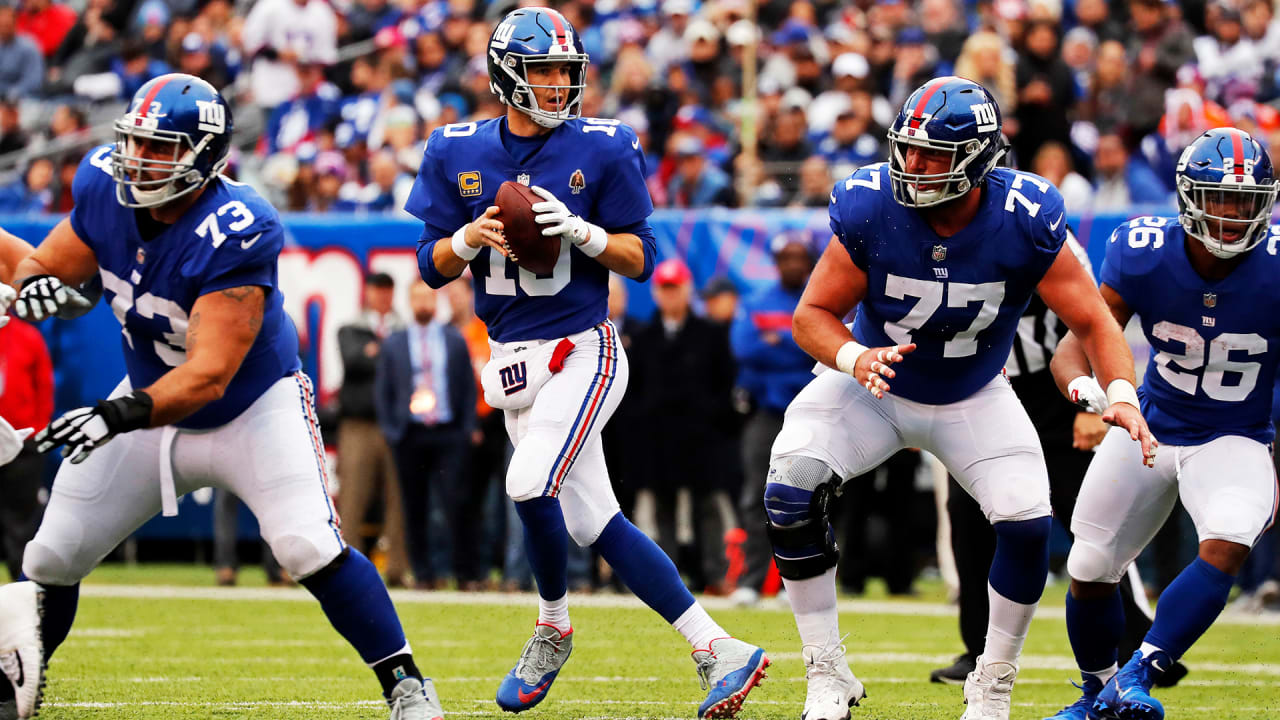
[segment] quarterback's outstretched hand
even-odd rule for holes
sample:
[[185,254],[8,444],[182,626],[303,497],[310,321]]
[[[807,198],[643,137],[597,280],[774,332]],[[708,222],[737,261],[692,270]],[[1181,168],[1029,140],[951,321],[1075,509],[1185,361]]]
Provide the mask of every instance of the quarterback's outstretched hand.
[[1096,379],[1088,375],[1082,375],[1072,379],[1068,385],[1068,392],[1071,400],[1083,409],[1091,413],[1100,414],[1104,413],[1110,404],[1105,392]]
[[542,233],[546,237],[561,236],[566,238],[590,257],[596,257],[603,251],[608,242],[608,236],[605,230],[572,213],[567,206],[548,190],[535,185],[530,188],[534,193],[543,198],[544,202],[536,203],[530,207],[535,214],[535,220],[538,224],[549,226],[543,228]]
[[1155,467],[1155,455],[1158,444],[1137,407],[1127,402],[1114,402],[1102,415],[1103,421],[1111,425],[1123,428],[1128,431],[1132,439],[1140,443],[1142,447],[1144,465],[1148,467]]
[[10,306],[17,297],[17,291],[7,284],[0,282],[0,328],[4,327],[9,321],[7,313]]
[[35,436],[38,452],[46,452],[59,445],[65,445],[62,454],[74,464],[82,462],[92,451],[108,442],[118,434],[147,427],[150,422],[153,401],[145,392],[135,391],[128,395],[108,400],[99,401],[95,407],[84,407],[69,411],[53,421],[50,425]]
[[25,439],[35,431],[31,428],[26,428],[15,430],[4,418],[0,416],[0,466],[7,464],[15,459],[21,452]]
[[883,399],[885,393],[891,389],[886,379],[893,379],[897,373],[890,367],[895,363],[901,362],[905,355],[915,350],[917,345],[912,343],[905,345],[896,345],[889,347],[877,347],[864,349],[851,361],[847,356],[841,357],[845,352],[843,347],[837,358],[838,369],[852,376],[878,399]]
[[75,316],[92,306],[92,302],[74,289],[65,285],[56,276],[46,274],[29,277],[23,282],[13,309],[19,318],[34,322],[38,322],[55,315],[60,317],[64,314]]

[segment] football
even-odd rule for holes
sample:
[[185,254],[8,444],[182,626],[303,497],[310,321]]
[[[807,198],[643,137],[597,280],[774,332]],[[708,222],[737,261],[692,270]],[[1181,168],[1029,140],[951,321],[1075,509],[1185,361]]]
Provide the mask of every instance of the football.
[[548,274],[552,272],[559,256],[562,240],[560,236],[550,237],[541,235],[543,227],[536,222],[532,205],[544,201],[527,186],[513,181],[505,181],[498,189],[494,203],[500,211],[497,217],[503,224],[503,232],[510,258],[520,266],[537,274]]

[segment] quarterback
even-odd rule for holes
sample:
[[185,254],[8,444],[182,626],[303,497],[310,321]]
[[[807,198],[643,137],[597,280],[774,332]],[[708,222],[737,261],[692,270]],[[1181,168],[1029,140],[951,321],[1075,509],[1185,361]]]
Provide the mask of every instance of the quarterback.
[[[688,640],[706,695],[698,717],[732,717],[769,663],[762,649],[730,637],[691,596],[668,557],[622,515],[611,488],[600,433],[617,406],[628,382],[628,364],[615,327],[607,320],[609,271],[642,281],[652,273],[656,243],[647,219],[653,208],[645,185],[644,157],[634,130],[616,120],[579,118],[589,61],[578,35],[560,13],[543,7],[510,12],[494,29],[487,50],[491,88],[508,108],[503,118],[445,126],[432,132],[406,209],[425,223],[417,254],[422,277],[438,288],[470,268],[475,279],[476,313],[488,327],[493,356],[481,375],[487,402],[505,411],[506,429],[516,448],[506,475],[506,491],[516,504],[540,598],[539,618],[517,664],[499,685],[496,700],[501,709],[518,713],[540,703],[571,653],[573,638],[567,603],[567,541],[595,548],[629,587]],[[553,271],[540,276],[509,261],[494,200],[499,186],[506,180],[523,182],[543,199],[532,207],[543,235],[560,247]]]
[[[1062,197],[1039,176],[995,167],[1004,151],[999,108],[988,91],[969,80],[944,76],[931,80],[909,96],[889,131],[891,161],[862,168],[835,186],[830,203],[832,238],[795,311],[794,334],[799,345],[826,367],[792,402],[774,444],[764,495],[769,533],[800,634],[808,684],[803,716],[807,720],[842,720],[864,696],[863,685],[849,669],[838,629],[835,582],[838,552],[828,520],[828,504],[844,482],[871,469],[905,446],[925,448],[937,456],[980,505],[996,531],[997,546],[989,577],[990,613],[986,649],[964,685],[965,720],[1007,720],[1018,658],[1046,580],[1051,519],[1048,476],[1037,434],[1002,372],[1019,319],[1034,292],[1079,335],[1113,402],[1104,419],[1123,428],[1149,458],[1154,445],[1138,409],[1130,350],[1083,267],[1068,247]],[[852,333],[842,319],[857,307]]]
[[12,273],[19,292],[12,309],[20,317],[36,322],[65,311],[75,296],[67,290],[99,275],[107,300],[122,326],[122,345],[128,373],[110,397],[57,418],[34,438],[42,452],[62,445],[64,455],[41,526],[25,551],[22,581],[0,589],[0,653],[10,644],[21,650],[21,664],[0,662],[15,688],[14,715],[27,719],[39,708],[44,664],[71,630],[80,582],[102,558],[158,511],[174,515],[178,496],[209,484],[235,493],[254,511],[267,542],[282,565],[318,599],[328,619],[374,671],[395,719],[427,720],[443,716],[432,683],[418,672],[395,610],[372,562],[345,544],[329,497],[311,385],[299,368],[296,330],[283,310],[276,269],[284,232],[275,210],[251,189],[222,176],[233,130],[231,109],[211,85],[191,75],[167,74],[142,85],[115,126],[117,140],[87,153],[73,180],[74,209]]
[[[1251,548],[1275,520],[1277,484],[1270,452],[1272,395],[1280,349],[1280,258],[1276,258],[1280,228],[1269,228],[1278,187],[1269,154],[1254,138],[1235,128],[1208,131],[1185,149],[1177,166],[1178,217],[1139,217],[1114,230],[1101,271],[1101,294],[1117,322],[1124,324],[1135,314],[1153,350],[1140,392],[1142,411],[1163,448],[1154,472],[1142,470],[1134,448],[1115,428],[1103,439],[1084,479],[1072,522],[1074,541],[1066,566],[1072,579],[1067,599],[1067,632],[1083,678],[1081,699],[1055,715],[1056,720],[1161,720],[1163,705],[1149,693],[1153,685],[1215,621]],[[1118,646],[1124,622],[1117,582],[1162,526],[1179,498],[1194,522],[1199,541],[1198,557],[1162,592],[1152,626],[1139,649],[1119,670]],[[1051,365],[1057,382],[1069,394],[1091,384],[1091,364],[1073,333],[1065,336]]]

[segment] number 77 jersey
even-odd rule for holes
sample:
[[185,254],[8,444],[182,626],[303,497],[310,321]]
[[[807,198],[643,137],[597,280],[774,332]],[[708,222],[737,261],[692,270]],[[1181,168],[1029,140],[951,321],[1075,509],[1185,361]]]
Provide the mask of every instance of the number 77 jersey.
[[891,392],[906,399],[933,405],[960,401],[977,391],[1001,371],[1008,357],[1019,321],[1034,291],[1067,240],[1063,200],[1053,185],[1036,175],[998,168],[987,174],[978,212],[966,228],[946,239],[938,236],[917,210],[900,205],[892,197],[886,163],[864,167],[834,187],[829,210],[832,231],[868,279],[867,293],[858,308],[853,331],[859,342],[872,347],[916,342],[917,349],[896,366]]
[[1201,242],[1186,235],[1177,218],[1138,217],[1116,229],[1110,239],[1101,272],[1101,282],[1116,291],[1139,320],[1152,352],[1139,393],[1144,417],[1160,443],[1175,445],[1199,445],[1225,435],[1241,435],[1269,445],[1275,439],[1271,421],[1272,393],[1280,350],[1280,260],[1277,256],[1280,226],[1273,226],[1268,239],[1247,253],[1225,279],[1208,281],[1195,271],[1186,252],[1187,242]]

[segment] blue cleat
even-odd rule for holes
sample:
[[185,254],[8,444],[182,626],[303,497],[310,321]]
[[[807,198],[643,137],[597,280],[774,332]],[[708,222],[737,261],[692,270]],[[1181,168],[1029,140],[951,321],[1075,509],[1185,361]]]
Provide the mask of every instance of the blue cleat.
[[1082,689],[1082,696],[1074,703],[1064,708],[1053,716],[1044,720],[1100,720],[1101,716],[1093,711],[1094,705],[1103,687],[1103,682],[1094,675],[1086,675],[1082,685],[1073,683],[1077,688]]
[[517,713],[534,707],[545,697],[552,683],[572,651],[572,629],[563,634],[552,625],[538,623],[533,635],[525,645],[518,663],[504,678],[497,691],[496,702],[502,710]]
[[712,640],[706,650],[695,650],[692,654],[703,689],[709,690],[708,694],[698,711],[698,718],[733,718],[739,710],[748,693],[766,677],[765,669],[771,664],[763,649],[733,638],[726,637]]
[[1146,658],[1142,657],[1141,651],[1135,651],[1134,655],[1104,687],[1093,707],[1095,713],[1109,720],[1164,720],[1164,710],[1162,704],[1150,694],[1150,689],[1165,670],[1173,665],[1172,659],[1162,651],[1156,651]]

